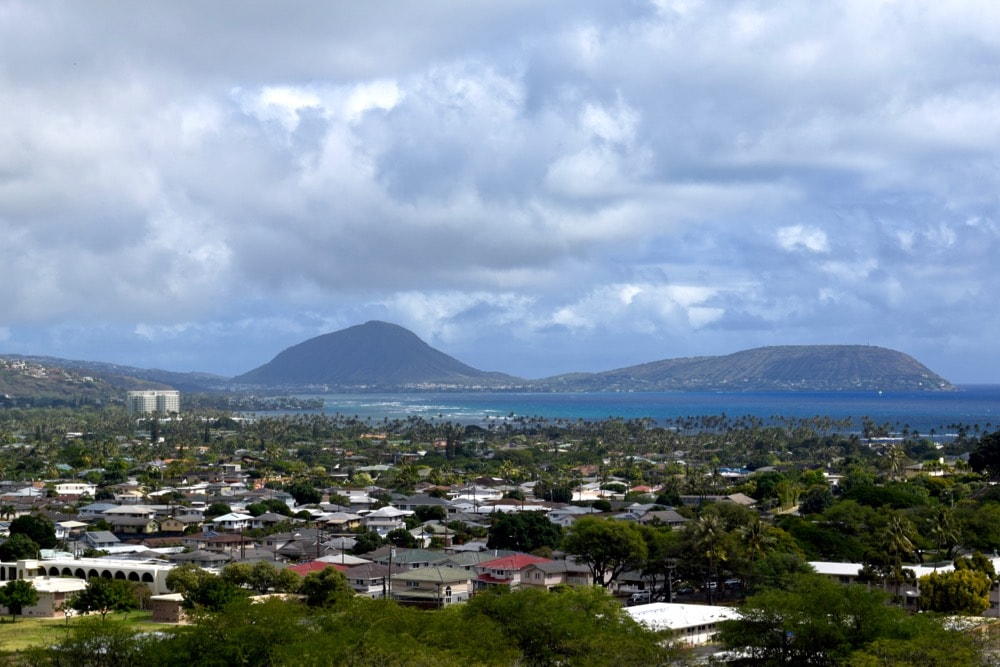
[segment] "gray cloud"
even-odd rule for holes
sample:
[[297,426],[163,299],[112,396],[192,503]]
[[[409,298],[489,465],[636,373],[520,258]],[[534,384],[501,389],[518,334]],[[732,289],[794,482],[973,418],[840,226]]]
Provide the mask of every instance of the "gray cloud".
[[249,369],[303,338],[375,317],[399,322],[471,364],[531,376],[778,343],[870,342],[902,349],[956,381],[996,381],[1000,363],[995,347],[998,237],[1000,8],[971,1],[928,6],[861,0],[811,3],[665,1],[466,4],[448,1],[393,6],[315,5],[160,3],[137,9],[115,3],[7,2],[0,18],[0,261],[12,278],[0,294],[0,329],[5,349],[232,373]]

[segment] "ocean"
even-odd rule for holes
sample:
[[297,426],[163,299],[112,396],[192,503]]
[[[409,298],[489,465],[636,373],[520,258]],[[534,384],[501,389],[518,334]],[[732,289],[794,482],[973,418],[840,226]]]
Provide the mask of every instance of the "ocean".
[[429,420],[485,425],[492,421],[538,417],[548,420],[594,421],[608,418],[649,419],[658,424],[681,418],[725,415],[731,418],[753,416],[766,421],[776,417],[804,419],[820,416],[840,421],[850,418],[853,430],[859,430],[865,417],[880,425],[887,423],[894,428],[944,436],[955,430],[951,425],[962,424],[988,431],[1000,428],[1000,385],[963,386],[953,392],[880,393],[876,392],[770,392],[738,393],[712,392],[532,393],[405,393],[383,394],[323,394],[324,412],[375,421],[399,419],[415,416]]

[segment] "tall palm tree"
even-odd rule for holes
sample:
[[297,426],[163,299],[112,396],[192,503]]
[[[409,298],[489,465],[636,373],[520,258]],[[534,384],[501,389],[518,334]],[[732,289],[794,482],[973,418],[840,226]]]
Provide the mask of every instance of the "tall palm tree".
[[887,448],[885,455],[886,457],[886,464],[890,479],[894,481],[899,479],[902,475],[906,460],[904,450],[898,445],[892,445]]
[[895,593],[898,598],[900,585],[905,577],[902,567],[903,558],[911,555],[916,551],[911,538],[916,534],[913,525],[908,519],[895,513],[889,520],[883,535],[883,547],[889,558],[890,569],[889,573],[890,579],[895,586]]
[[705,513],[694,524],[693,533],[695,548],[708,560],[708,604],[714,604],[714,585],[717,579],[718,562],[727,560],[727,555],[725,547],[725,542],[727,535],[723,521],[716,513]]
[[748,562],[747,571],[744,579],[748,593],[752,588],[752,581],[753,567],[760,556],[768,553],[775,542],[774,536],[768,533],[767,528],[759,517],[755,517],[751,522],[738,528],[737,533],[741,540]]
[[935,542],[936,551],[935,564],[935,570],[943,548],[944,548],[947,559],[951,560],[952,549],[957,545],[960,538],[960,531],[954,520],[951,510],[944,508],[939,508],[933,517],[931,526],[929,531]]

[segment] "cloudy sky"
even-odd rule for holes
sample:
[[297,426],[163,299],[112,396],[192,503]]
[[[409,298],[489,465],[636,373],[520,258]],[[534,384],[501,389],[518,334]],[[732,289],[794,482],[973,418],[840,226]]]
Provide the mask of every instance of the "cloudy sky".
[[149,3],[0,0],[0,352],[48,355],[235,376],[310,337],[379,318],[406,326],[434,346],[479,368],[534,378],[574,370],[604,370],[662,358],[715,354],[774,344],[869,343],[908,352],[955,383],[1000,383],[1000,2],[980,1],[733,1],[432,0],[392,3],[167,2]]

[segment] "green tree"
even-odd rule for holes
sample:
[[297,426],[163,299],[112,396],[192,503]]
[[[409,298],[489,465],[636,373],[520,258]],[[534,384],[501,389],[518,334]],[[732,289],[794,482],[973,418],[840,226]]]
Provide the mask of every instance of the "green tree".
[[635,523],[622,521],[608,520],[587,516],[579,519],[570,527],[563,541],[563,549],[588,566],[594,584],[606,588],[623,572],[629,569],[641,567],[648,555],[647,546],[640,529]]
[[298,481],[286,486],[284,490],[293,496],[297,505],[303,505],[316,504],[322,501],[322,493],[311,484],[304,481]]
[[[162,655],[160,664],[167,665],[190,661],[194,664],[226,666],[230,665],[273,666],[340,664],[352,664],[348,662],[335,662],[319,654],[330,645],[322,645],[322,637],[307,620],[305,606],[274,599],[253,603],[246,596],[236,595],[220,606],[214,606],[210,614],[205,606],[194,616],[195,622],[189,631],[178,635],[152,653]],[[215,579],[223,585],[229,586],[219,578]],[[128,664],[144,664],[139,661]]]
[[9,563],[27,559],[35,559],[39,558],[39,545],[33,541],[30,537],[24,534],[15,534],[10,537],[0,545],[0,561]]
[[331,566],[317,572],[310,572],[302,581],[299,592],[305,596],[306,604],[312,607],[330,607],[335,606],[347,599],[353,597],[354,592],[343,573]]
[[415,508],[415,515],[420,522],[422,523],[433,520],[440,521],[445,521],[447,518],[447,512],[443,506],[436,505],[432,506],[419,506]]
[[185,593],[196,588],[207,578],[215,575],[196,565],[189,563],[184,563],[173,568],[168,572],[165,583],[170,590],[176,593]]
[[247,513],[255,517],[265,513],[270,512],[288,516],[292,514],[291,510],[285,502],[276,498],[270,498],[246,506]]
[[843,586],[813,573],[794,577],[786,589],[768,589],[749,597],[740,608],[740,618],[720,623],[719,640],[728,648],[749,654],[752,664],[837,664],[843,662],[856,650],[880,638],[893,636],[897,628],[907,621],[906,611],[886,605],[886,595],[883,591],[858,585]]
[[202,579],[192,588],[185,590],[183,606],[188,609],[196,609],[213,612],[219,611],[234,602],[248,597],[247,591],[215,574]]
[[265,594],[270,592],[283,593],[295,592],[301,582],[301,577],[293,572],[276,568],[271,562],[261,560],[252,565],[245,563],[233,563],[226,566],[220,576],[226,581],[240,587],[246,587],[259,594]]
[[992,584],[990,577],[984,573],[969,569],[961,569],[948,572],[933,572],[919,579],[920,596],[919,601],[922,610],[954,614],[962,614],[977,615],[989,608],[989,594]]
[[880,637],[851,654],[847,664],[851,667],[912,667],[916,665],[923,667],[979,667],[987,662],[970,634],[944,627],[940,619],[927,615],[910,615],[896,630],[893,636]]
[[137,633],[127,625],[116,623],[105,623],[97,619],[82,619],[68,627],[68,635],[56,647],[35,649],[29,653],[27,664],[43,667],[61,667],[69,665],[76,667],[125,667],[133,665],[166,665],[172,663],[156,659],[163,649],[161,640],[144,633]]
[[799,513],[805,515],[822,513],[832,505],[834,500],[833,495],[828,485],[824,484],[810,486],[803,495],[800,500],[799,507]]
[[662,645],[657,635],[634,622],[615,599],[600,587],[565,588],[552,593],[536,589],[509,590],[497,588],[484,592],[472,598],[462,611],[462,616],[478,625],[483,618],[489,621],[490,633],[483,629],[483,635],[500,632],[520,653],[519,659],[507,660],[497,664],[616,666],[671,664],[672,653]]
[[53,549],[57,544],[54,524],[44,516],[26,515],[15,518],[10,524],[8,529],[11,536],[18,535],[26,535],[42,549]]
[[16,616],[21,615],[24,608],[38,603],[39,598],[38,593],[32,582],[25,580],[14,580],[9,582],[0,589],[0,606],[5,606],[12,617],[12,623],[16,618]]
[[[218,575],[225,581],[241,588],[246,588],[250,587],[253,566],[249,563],[243,562],[234,562],[226,565]],[[201,579],[196,584],[201,583]]]
[[385,541],[374,531],[366,531],[360,533],[355,536],[355,544],[352,548],[352,553],[356,555],[364,554],[375,550],[384,545]]
[[228,514],[232,511],[230,506],[228,504],[221,502],[213,502],[204,510],[203,515],[206,519],[209,519]]
[[982,436],[969,457],[969,466],[976,472],[984,474],[993,480],[1000,479],[1000,430]]
[[389,532],[386,537],[386,541],[399,548],[416,548],[418,545],[418,541],[409,531],[404,528],[398,528]]
[[970,556],[957,557],[953,563],[955,570],[970,570],[982,573],[988,577],[991,581],[997,579],[997,574],[995,569],[991,560],[985,556],[982,552],[977,550]]
[[532,552],[543,547],[556,548],[562,538],[561,528],[548,519],[544,512],[511,512],[498,514],[489,530],[487,547],[491,549],[506,549],[525,552]]
[[691,539],[697,556],[704,558],[707,568],[707,587],[709,605],[714,602],[715,583],[719,580],[719,563],[728,559],[729,555],[728,546],[728,535],[723,520],[718,514],[705,512],[696,521],[688,523]]
[[69,603],[72,608],[83,613],[98,612],[103,622],[109,612],[128,612],[138,608],[138,601],[128,581],[99,578],[93,578],[88,581],[85,589],[74,596]]

